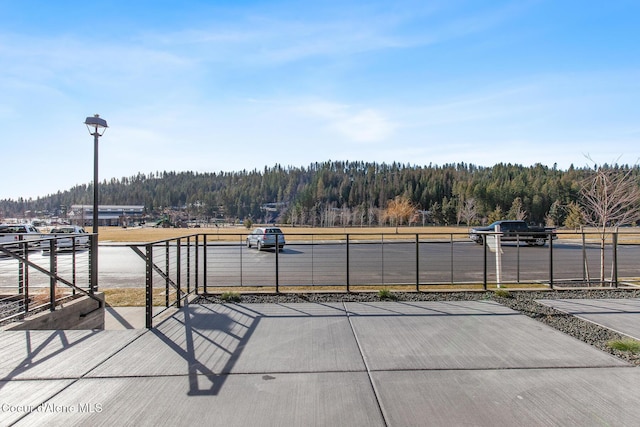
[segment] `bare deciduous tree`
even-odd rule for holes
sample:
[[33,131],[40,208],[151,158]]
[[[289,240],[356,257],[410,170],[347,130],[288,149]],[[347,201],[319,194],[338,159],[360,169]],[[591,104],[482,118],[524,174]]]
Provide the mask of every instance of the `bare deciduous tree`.
[[394,199],[389,201],[385,213],[385,217],[391,219],[396,228],[396,234],[398,231],[398,227],[404,222],[408,222],[414,215],[416,208],[410,200],[402,196],[398,196]]
[[469,228],[476,219],[477,219],[478,215],[478,209],[474,198],[469,198],[464,201],[458,208],[458,225],[462,219],[465,223]]
[[353,216],[351,209],[348,207],[344,206],[340,211],[340,219],[343,227],[345,227],[349,225],[352,219],[352,214]]
[[600,238],[600,279],[603,283],[605,279],[605,243],[610,230],[622,225],[635,221],[640,217],[640,187],[636,178],[633,173],[633,168],[625,169],[596,166],[588,177],[584,180],[581,190],[581,201],[585,224],[596,228]]
[[372,205],[374,204],[370,204],[368,209],[367,210],[367,217],[368,225],[370,226],[376,222],[376,220],[379,224],[381,222],[380,217],[380,210],[377,208]]

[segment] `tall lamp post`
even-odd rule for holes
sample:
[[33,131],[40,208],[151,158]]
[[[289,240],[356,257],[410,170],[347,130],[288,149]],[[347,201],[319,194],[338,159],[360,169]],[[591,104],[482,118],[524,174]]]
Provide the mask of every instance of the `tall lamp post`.
[[98,191],[98,139],[105,133],[107,126],[107,121],[101,118],[96,114],[91,117],[87,117],[84,123],[86,125],[89,132],[94,138],[94,168],[93,191],[93,229],[92,252],[91,256],[92,260],[91,279],[91,290],[97,290],[98,272]]

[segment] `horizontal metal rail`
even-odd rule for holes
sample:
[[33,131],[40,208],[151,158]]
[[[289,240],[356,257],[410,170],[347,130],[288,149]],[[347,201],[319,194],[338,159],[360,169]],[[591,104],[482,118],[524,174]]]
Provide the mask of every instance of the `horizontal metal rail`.
[[67,234],[37,238],[20,239],[15,243],[0,243],[0,271],[2,278],[0,285],[0,323],[5,323],[44,309],[54,311],[58,304],[84,294],[98,303],[98,307],[102,307],[103,301],[94,295],[94,287],[90,279],[95,258],[91,243],[97,236],[90,234]]
[[[640,254],[640,233],[616,233],[603,237],[593,233],[563,232],[549,233],[543,248],[539,242],[520,240],[518,235],[510,235],[511,240],[492,250],[490,239],[484,238],[482,245],[474,245],[467,233],[346,233],[336,229],[323,234],[292,233],[282,236],[286,241],[283,249],[267,248],[260,251],[247,245],[247,233],[227,234],[197,233],[183,237],[130,246],[146,263],[147,327],[151,327],[158,313],[153,311],[155,297],[164,295],[163,309],[182,306],[189,296],[202,293],[258,290],[278,292],[303,290],[348,292],[385,287],[419,292],[435,289],[485,289],[503,286],[512,286],[546,288],[585,286],[601,286],[638,285],[640,274],[637,259]],[[603,259],[607,266],[604,271],[599,264]],[[500,235],[496,233],[485,233],[485,237]],[[599,275],[606,270],[606,277]]]
[[[187,301],[190,296],[198,293],[198,279],[197,270],[199,262],[198,247],[198,235],[189,235],[189,236],[158,241],[142,245],[128,245],[136,254],[145,261],[145,323],[148,328],[152,327],[154,317],[159,316],[172,307],[179,308]],[[154,311],[154,297],[154,293],[164,293],[163,309]],[[155,289],[154,283],[154,277],[159,277],[164,283],[164,290],[159,292],[153,292],[160,289]],[[184,250],[186,256],[182,256]]]

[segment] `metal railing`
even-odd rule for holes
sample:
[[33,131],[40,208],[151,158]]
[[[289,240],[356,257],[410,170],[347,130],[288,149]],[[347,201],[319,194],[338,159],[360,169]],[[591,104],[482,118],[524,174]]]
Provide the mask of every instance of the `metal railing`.
[[17,242],[0,244],[0,323],[5,323],[22,318],[32,313],[44,310],[54,311],[58,305],[79,295],[86,295],[97,301],[100,308],[102,301],[94,295],[97,285],[90,280],[95,269],[97,255],[93,249],[96,236],[91,234],[79,235],[67,234],[63,236],[44,237],[26,240],[21,238]]
[[[149,243],[144,245],[130,245],[133,251],[145,261],[145,323],[148,328],[152,326],[152,319],[172,307],[180,308],[185,300],[191,295],[198,292],[198,285],[201,275],[199,273],[201,261],[200,262],[199,246],[206,248],[206,235],[197,234],[175,238]],[[164,297],[161,305],[154,302],[154,290],[158,290]],[[153,313],[153,306],[164,306],[164,309]],[[159,278],[161,281],[159,286],[155,285],[154,278]],[[206,263],[206,250],[204,250],[204,262]]]
[[[180,307],[189,295],[238,291],[268,291],[277,292],[301,290],[351,292],[385,287],[411,291],[482,289],[503,286],[550,288],[585,286],[617,286],[621,284],[635,286],[639,285],[640,232],[611,233],[605,237],[603,251],[598,234],[575,232],[556,232],[557,239],[547,239],[545,246],[528,246],[525,236],[500,245],[500,263],[485,238],[482,245],[473,244],[466,233],[348,233],[332,230],[330,234],[286,234],[286,243],[282,251],[271,248],[260,251],[246,246],[246,233],[224,235],[201,233],[144,244],[129,245],[146,263],[145,279],[147,312],[146,323],[150,328],[154,318],[153,306]],[[600,263],[605,262],[604,276]]]

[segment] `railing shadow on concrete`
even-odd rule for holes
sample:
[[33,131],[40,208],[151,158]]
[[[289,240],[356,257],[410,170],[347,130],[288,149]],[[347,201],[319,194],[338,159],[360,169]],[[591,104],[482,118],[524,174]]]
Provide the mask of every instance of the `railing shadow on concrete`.
[[[211,309],[207,314],[192,310],[188,303],[179,314],[175,314],[153,329],[153,334],[178,355],[185,360],[187,364],[189,383],[188,395],[194,396],[211,395],[218,395],[227,377],[227,372],[231,370],[256,327],[259,318],[250,319],[248,325],[243,325],[243,332],[239,334],[235,332],[234,326],[238,323],[225,313]],[[217,360],[210,360],[213,354],[219,355]],[[214,368],[222,363],[222,369]],[[204,309],[198,305],[199,310]]]
[[14,332],[14,334],[23,334],[25,342],[24,347],[25,354],[23,358],[17,361],[11,371],[3,375],[0,379],[0,391],[3,386],[8,384],[10,380],[14,379],[19,375],[26,373],[42,365],[58,356],[69,349],[81,344],[95,336],[99,331],[95,330],[77,331],[80,336],[74,337],[70,337],[67,331],[62,330],[46,331],[38,331],[37,335],[28,330]]

